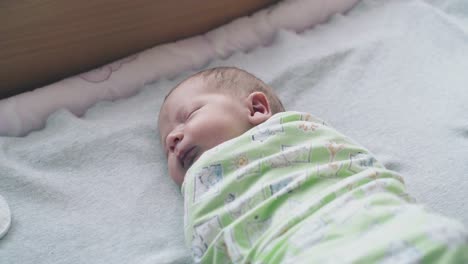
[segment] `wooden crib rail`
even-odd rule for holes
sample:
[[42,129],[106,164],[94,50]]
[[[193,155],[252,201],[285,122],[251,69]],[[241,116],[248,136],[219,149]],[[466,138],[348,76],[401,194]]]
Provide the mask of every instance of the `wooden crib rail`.
[[1,0],[0,5],[0,99],[39,87],[78,73],[83,72],[161,43],[173,41],[205,32],[232,20],[237,17],[249,14],[272,3],[277,0],[139,0],[99,0],[87,1],[65,0]]

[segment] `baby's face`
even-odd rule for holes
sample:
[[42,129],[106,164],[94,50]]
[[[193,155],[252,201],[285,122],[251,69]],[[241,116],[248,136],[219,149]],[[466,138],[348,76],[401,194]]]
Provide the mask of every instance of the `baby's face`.
[[250,120],[249,122],[250,111],[246,101],[242,99],[206,86],[202,78],[192,78],[182,84],[171,93],[164,103],[159,116],[159,128],[161,139],[161,143],[166,154],[169,173],[174,181],[180,186],[183,182],[186,172],[199,157],[206,151],[226,141],[242,134],[252,127]]

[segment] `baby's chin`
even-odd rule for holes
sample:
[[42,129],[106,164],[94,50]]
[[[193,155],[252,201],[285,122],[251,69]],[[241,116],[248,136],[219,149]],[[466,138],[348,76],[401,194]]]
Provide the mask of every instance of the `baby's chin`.
[[[175,173],[170,170],[169,169],[169,174],[174,183],[175,183],[180,187],[182,184],[185,177],[186,172],[176,173]],[[170,168],[170,164],[168,164],[168,168]]]

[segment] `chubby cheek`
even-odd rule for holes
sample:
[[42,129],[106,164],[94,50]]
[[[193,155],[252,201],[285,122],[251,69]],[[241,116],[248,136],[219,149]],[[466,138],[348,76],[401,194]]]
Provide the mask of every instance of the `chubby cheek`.
[[170,155],[172,156],[168,157],[168,170],[171,177],[174,181],[174,182],[180,186],[182,184],[184,177],[184,173],[182,168],[181,168],[175,155]]
[[224,142],[240,135],[242,132],[237,130],[236,126],[228,123],[224,120],[219,120],[218,123],[215,119],[210,122],[206,122],[203,124],[197,124],[190,127],[190,134],[194,143],[199,145],[203,147],[205,151],[214,147]]

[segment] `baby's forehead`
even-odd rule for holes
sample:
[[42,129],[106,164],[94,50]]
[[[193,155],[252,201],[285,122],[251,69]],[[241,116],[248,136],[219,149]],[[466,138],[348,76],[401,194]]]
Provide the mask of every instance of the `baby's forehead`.
[[170,106],[174,105],[178,105],[182,101],[189,101],[196,96],[205,94],[210,93],[217,93],[230,94],[227,90],[220,87],[215,83],[207,79],[202,76],[194,76],[185,80],[178,85],[170,92],[166,98],[164,103]]
[[169,101],[171,101],[175,100],[172,98],[176,97],[177,100],[178,98],[179,97],[185,97],[186,93],[189,92],[193,91],[194,93],[198,92],[202,92],[204,90],[209,87],[202,77],[200,76],[196,76],[196,75],[188,78],[184,80],[177,85],[171,89],[171,91],[167,94],[164,102],[167,103],[172,103]]
[[193,76],[186,79],[174,87],[170,91],[166,96],[162,104],[159,115],[159,120],[166,118],[171,112],[179,106],[185,104],[185,101],[188,100],[195,95],[203,93],[203,91],[207,90],[203,82],[203,79],[199,76]]

